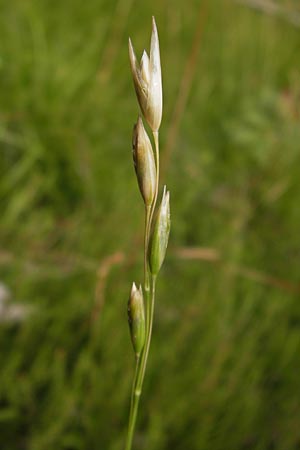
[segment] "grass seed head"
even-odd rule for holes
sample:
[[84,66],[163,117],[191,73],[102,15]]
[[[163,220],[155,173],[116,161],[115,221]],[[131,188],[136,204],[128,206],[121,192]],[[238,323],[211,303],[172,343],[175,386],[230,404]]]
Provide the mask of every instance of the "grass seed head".
[[160,126],[162,115],[162,86],[161,69],[159,43],[157,28],[154,17],[152,19],[152,30],[150,50],[150,59],[144,50],[140,65],[138,62],[130,38],[129,41],[129,55],[134,85],[140,107],[142,112],[152,131],[158,131]]

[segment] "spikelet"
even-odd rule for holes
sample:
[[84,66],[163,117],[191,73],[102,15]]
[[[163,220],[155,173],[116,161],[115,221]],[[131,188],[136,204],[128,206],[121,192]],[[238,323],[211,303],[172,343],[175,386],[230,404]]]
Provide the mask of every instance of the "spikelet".
[[166,185],[164,188],[162,199],[157,215],[152,234],[150,242],[148,260],[149,258],[149,264],[152,275],[156,276],[158,273],[163,263],[168,243],[170,228],[170,205],[169,200],[170,198],[169,191],[166,191]]
[[155,132],[159,130],[162,116],[162,86],[161,69],[159,43],[157,28],[154,17],[152,19],[152,30],[150,50],[150,58],[144,49],[140,64],[138,63],[130,38],[129,41],[129,54],[134,85],[140,107],[143,114],[151,129]]
[[139,187],[146,206],[150,206],[155,195],[156,185],[156,169],[154,157],[151,143],[143,125],[141,117],[139,116],[138,120],[133,129],[133,138],[132,142],[133,150],[133,159]]
[[144,306],[143,295],[141,285],[138,290],[135,284],[133,282],[128,304],[128,319],[130,330],[131,338],[134,350],[137,357],[139,356],[144,346],[145,340],[145,319]]

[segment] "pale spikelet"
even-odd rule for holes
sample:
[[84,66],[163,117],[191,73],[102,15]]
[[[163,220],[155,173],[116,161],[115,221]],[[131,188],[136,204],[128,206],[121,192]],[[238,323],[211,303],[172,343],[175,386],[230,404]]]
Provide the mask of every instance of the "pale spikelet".
[[160,126],[162,115],[162,88],[161,69],[159,45],[158,33],[154,17],[152,19],[152,30],[150,52],[150,59],[144,50],[140,65],[138,62],[130,38],[129,41],[129,55],[135,90],[137,95],[141,110],[152,131],[158,131]]
[[133,157],[135,169],[140,190],[146,206],[150,206],[155,195],[156,185],[156,169],[154,157],[151,143],[143,124],[141,117],[139,116],[138,120],[133,129],[133,139],[132,143],[133,149]]

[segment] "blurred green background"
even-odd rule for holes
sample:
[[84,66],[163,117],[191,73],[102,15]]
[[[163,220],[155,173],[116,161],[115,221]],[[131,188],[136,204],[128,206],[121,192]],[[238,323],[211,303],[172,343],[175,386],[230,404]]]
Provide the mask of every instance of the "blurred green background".
[[300,450],[300,291],[299,268],[300,246],[300,6],[298,1],[242,0],[156,0],[140,2],[134,0],[0,0],[0,364],[0,450],[122,450],[127,423],[134,359],[128,331],[126,306],[131,282],[142,280],[142,247],[143,207],[132,164],[131,131],[138,112],[129,66],[126,40],[131,35],[138,54],[149,47],[152,13],[156,18],[160,36],[164,91],[164,114],[161,132],[163,178],[171,192],[172,226],[168,255],[159,279],[153,340],[136,433],[135,448],[151,450]]

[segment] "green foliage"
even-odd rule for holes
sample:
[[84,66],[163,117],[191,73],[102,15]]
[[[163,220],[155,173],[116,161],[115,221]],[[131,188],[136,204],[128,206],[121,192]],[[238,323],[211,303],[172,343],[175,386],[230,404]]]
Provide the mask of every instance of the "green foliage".
[[[30,318],[21,323],[0,323],[0,450],[120,450],[124,444],[134,363],[126,317],[128,281],[142,276],[141,236],[143,208],[132,166],[130,143],[133,119],[137,113],[127,53],[127,36],[134,33],[137,52],[141,51],[154,12],[160,32],[165,108],[161,139],[165,144],[184,69],[192,44],[201,1],[139,2],[16,0],[0,4],[0,281],[10,287],[14,301],[32,307]],[[300,89],[299,30],[281,18],[253,11],[237,3],[210,0],[202,23],[203,31],[196,72],[164,180],[171,192],[172,226],[169,250],[159,282],[153,340],[140,413],[135,449],[162,450],[295,450],[300,448],[299,363],[300,340],[299,265],[300,186],[299,181],[300,153],[299,97]],[[179,258],[181,247],[213,247],[222,258],[217,263]],[[114,264],[107,256],[123,254]]]

